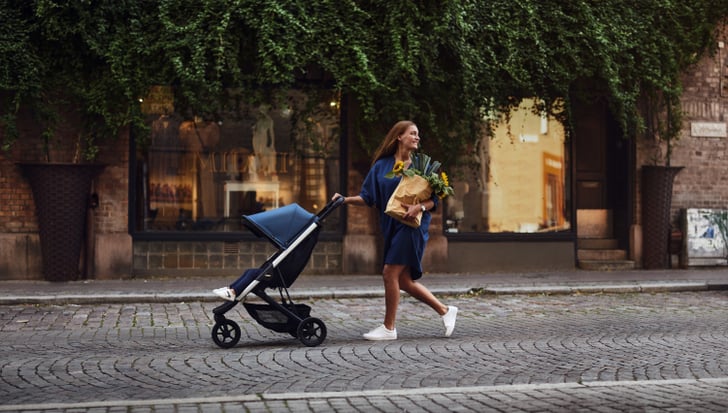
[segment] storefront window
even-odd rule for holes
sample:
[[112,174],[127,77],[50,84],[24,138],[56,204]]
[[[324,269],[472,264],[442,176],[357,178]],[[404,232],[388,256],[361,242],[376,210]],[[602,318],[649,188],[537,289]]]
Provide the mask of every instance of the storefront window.
[[165,94],[164,89],[157,89],[156,103],[146,103],[142,106],[149,115],[151,138],[148,146],[137,152],[137,230],[142,232],[191,231],[224,232],[243,230],[240,216],[277,208],[295,202],[311,212],[318,212],[333,193],[339,190],[339,147],[340,137],[338,96],[332,93],[315,93],[316,99],[301,92],[292,92],[278,104],[241,105],[234,111],[220,115],[214,120],[201,118],[185,119],[170,110],[172,105],[158,103]]
[[462,169],[454,181],[455,196],[448,198],[445,222],[446,233],[536,233],[566,231],[570,229],[568,178],[568,153],[563,125],[558,120],[534,113],[532,100],[524,100],[521,105],[509,114],[495,117],[491,136],[483,136],[480,140],[471,166]]

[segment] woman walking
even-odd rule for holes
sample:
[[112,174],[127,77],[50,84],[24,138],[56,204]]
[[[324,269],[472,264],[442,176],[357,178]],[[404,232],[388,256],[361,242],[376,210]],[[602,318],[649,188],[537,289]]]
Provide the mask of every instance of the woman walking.
[[[386,174],[392,171],[396,162],[403,162],[405,170],[411,162],[410,154],[417,150],[420,140],[418,128],[412,121],[402,120],[394,125],[376,151],[373,158],[373,164],[364,181],[359,195],[344,197],[344,204],[375,207],[380,211],[380,223],[384,241],[384,256],[383,277],[385,292],[385,315],[383,324],[362,336],[368,340],[395,340],[397,336],[395,324],[401,290],[434,309],[442,318],[445,329],[445,336],[449,337],[453,332],[458,311],[457,307],[444,305],[423,285],[416,281],[422,276],[421,262],[429,235],[428,230],[431,219],[430,212],[438,206],[438,197],[433,193],[432,197],[418,204],[401,204],[406,210],[403,220],[415,220],[416,215],[422,213],[421,224],[416,228],[402,223],[385,213],[387,202],[399,183],[400,178],[386,178]],[[343,196],[337,193],[333,199]]]

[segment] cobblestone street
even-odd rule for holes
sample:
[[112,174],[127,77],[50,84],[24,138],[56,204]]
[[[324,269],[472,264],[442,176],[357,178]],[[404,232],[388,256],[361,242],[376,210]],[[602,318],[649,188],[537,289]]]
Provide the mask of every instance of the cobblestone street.
[[219,349],[210,338],[213,302],[127,304],[0,306],[0,401],[0,411],[135,411],[269,411],[273,412],[380,411],[516,411],[539,412],[585,411],[608,412],[691,411],[725,412],[728,408],[728,291],[645,294],[525,295],[446,296],[443,301],[461,308],[454,336],[444,339],[442,323],[433,311],[408,297],[403,297],[398,324],[399,340],[387,342],[367,342],[360,335],[380,323],[384,305],[381,298],[298,300],[312,306],[312,315],[325,321],[329,337],[319,347],[307,347],[286,334],[275,333],[254,322],[241,305],[226,315],[241,325],[242,339],[233,349]]

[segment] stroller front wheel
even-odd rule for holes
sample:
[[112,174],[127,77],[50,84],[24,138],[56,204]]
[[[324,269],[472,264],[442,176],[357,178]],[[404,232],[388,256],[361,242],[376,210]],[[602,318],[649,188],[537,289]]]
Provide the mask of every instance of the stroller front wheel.
[[240,339],[241,335],[241,330],[237,323],[228,319],[223,319],[216,322],[212,329],[212,339],[220,348],[230,348],[236,345]]
[[310,347],[314,347],[319,345],[325,340],[327,332],[326,327],[322,320],[318,319],[319,318],[308,317],[299,324],[297,331],[298,338],[301,342],[303,344]]

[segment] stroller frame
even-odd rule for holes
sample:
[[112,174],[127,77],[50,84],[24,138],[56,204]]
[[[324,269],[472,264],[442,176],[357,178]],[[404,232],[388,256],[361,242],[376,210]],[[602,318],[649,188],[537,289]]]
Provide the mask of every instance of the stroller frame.
[[[281,241],[263,230],[248,216],[243,217],[244,224],[258,236],[267,238],[280,249],[268,258],[264,264],[257,270],[257,274],[237,296],[234,301],[228,301],[213,309],[215,323],[211,331],[213,341],[222,348],[231,348],[237,344],[241,336],[241,330],[236,322],[225,317],[226,313],[242,302],[244,306],[253,319],[263,326],[273,331],[290,334],[306,346],[317,346],[325,340],[327,332],[324,322],[318,318],[310,317],[310,307],[304,304],[295,304],[291,298],[288,290],[308,262],[312,250],[316,243],[323,220],[338,207],[343,204],[343,196],[331,201],[319,212],[311,217],[307,225],[301,229],[291,242]],[[256,304],[244,302],[250,293],[260,298],[266,304]],[[277,288],[280,298],[280,302],[265,292],[269,288]],[[245,272],[241,278],[246,276],[256,271],[251,269]],[[306,248],[304,257],[296,250]],[[288,262],[294,268],[284,268]]]

